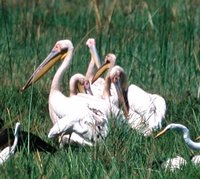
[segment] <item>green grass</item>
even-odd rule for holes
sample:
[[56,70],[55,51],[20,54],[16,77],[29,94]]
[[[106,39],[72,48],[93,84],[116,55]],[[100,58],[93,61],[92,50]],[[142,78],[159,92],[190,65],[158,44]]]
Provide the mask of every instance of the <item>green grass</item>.
[[[58,66],[53,69],[42,79],[31,88],[22,93],[20,89],[37,66],[48,54],[57,40],[64,39],[71,39],[75,47],[75,52],[72,64],[65,77],[63,89],[67,95],[68,89],[68,82],[71,75],[78,72],[85,73],[90,57],[89,52],[85,44],[87,38],[92,37],[96,39],[98,52],[102,58],[109,52],[115,53],[117,57],[117,63],[125,69],[128,75],[128,81],[137,85],[150,92],[160,94],[166,99],[167,105],[166,123],[175,122],[184,124],[190,129],[192,138],[200,134],[200,102],[197,98],[197,91],[200,79],[200,52],[199,48],[200,40],[200,4],[198,0],[187,1],[179,0],[175,1],[169,0],[161,1],[157,0],[137,1],[117,1],[111,5],[110,1],[99,2],[100,26],[96,26],[96,16],[92,2],[79,0],[73,1],[34,1],[20,2],[12,0],[5,1],[1,0],[0,31],[0,85],[0,115],[6,122],[6,126],[14,127],[15,121],[21,121],[24,130],[33,132],[52,144],[57,145],[55,141],[49,140],[47,136],[51,123],[48,112],[48,95],[52,78]],[[159,168],[151,168],[154,162],[178,155],[183,156],[188,162],[192,152],[186,147],[181,134],[172,132],[157,140],[152,137],[144,138],[124,124],[112,121],[110,133],[105,142],[93,148],[85,148],[60,150],[53,155],[40,153],[29,154],[27,149],[17,153],[12,159],[0,167],[0,178],[123,178],[187,178],[200,176],[199,167],[195,167],[190,163],[181,170],[174,173]],[[114,10],[111,15],[112,5]],[[112,17],[109,23],[108,17]]]

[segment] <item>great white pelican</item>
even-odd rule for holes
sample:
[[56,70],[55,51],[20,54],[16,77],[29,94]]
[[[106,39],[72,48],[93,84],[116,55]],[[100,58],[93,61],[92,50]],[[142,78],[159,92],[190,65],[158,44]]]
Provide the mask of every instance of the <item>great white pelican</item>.
[[[69,65],[72,59],[73,51],[74,48],[72,42],[69,40],[61,40],[56,43],[54,47],[50,53],[46,58],[39,66],[31,76],[25,85],[22,89],[24,90],[41,78],[56,62],[62,60],[62,63],[56,72],[53,78],[50,91],[49,98],[49,112],[51,120],[52,120],[53,126],[48,135],[50,138],[58,135],[63,136],[67,135],[71,135],[68,142],[72,139],[75,143],[92,146],[93,144],[101,139],[106,137],[108,132],[107,127],[108,116],[111,112],[110,104],[108,104],[106,100],[101,99],[85,94],[87,96],[81,95],[74,95],[70,97],[65,96],[61,91],[60,86],[63,76]],[[111,106],[114,110],[118,115],[118,108],[115,108],[115,106]],[[61,139],[61,143],[66,141]]]
[[[103,92],[105,80],[104,78],[95,78],[94,76],[98,68],[99,69],[101,66],[101,61],[98,54],[96,47],[96,43],[95,39],[91,38],[89,38],[86,43],[89,49],[91,54],[91,58],[86,74],[86,78],[90,80],[90,81],[94,80],[93,81],[91,85],[91,90],[94,96],[96,96],[102,98],[103,96]],[[114,66],[116,62],[116,57],[114,54],[110,53],[108,53],[105,58],[104,61],[105,63],[109,63],[112,66]],[[111,84],[110,90],[112,98],[115,98],[115,101],[117,101],[117,95],[116,90],[113,84]]]
[[[151,94],[145,91],[139,87],[133,84],[129,85],[127,83],[127,78],[125,72],[123,68],[119,66],[115,66],[111,69],[115,71],[116,71],[116,79],[115,85],[118,84],[117,86],[121,88],[117,91],[121,91],[119,98],[120,99],[122,108],[127,119],[129,125],[134,129],[135,129],[146,136],[150,135],[153,131],[161,128],[162,126],[162,122],[165,117],[166,109],[166,104],[164,98],[159,95],[155,94]],[[111,63],[105,63],[97,72],[94,77],[94,80],[100,76],[113,65],[109,64]]]

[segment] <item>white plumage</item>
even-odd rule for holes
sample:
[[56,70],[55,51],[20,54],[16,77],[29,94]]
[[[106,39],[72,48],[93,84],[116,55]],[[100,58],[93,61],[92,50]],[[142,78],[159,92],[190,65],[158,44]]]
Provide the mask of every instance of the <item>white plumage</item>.
[[151,94],[145,91],[139,87],[133,84],[132,84],[128,87],[127,92],[127,97],[129,108],[129,113],[128,122],[131,127],[141,132],[145,135],[150,135],[153,131],[161,128],[163,120],[165,117],[166,108],[166,104],[164,98],[159,95],[155,94]]
[[[177,170],[182,169],[183,166],[187,165],[188,162],[182,157],[178,156],[176,156],[176,157],[168,159],[168,160],[162,163],[161,167],[165,169],[165,170],[169,170],[173,172]],[[200,162],[200,155],[196,155],[192,157],[191,162],[194,166],[199,166]]]
[[179,156],[176,156],[176,157],[169,159],[166,161],[162,163],[161,167],[165,169],[165,170],[169,170],[173,172],[179,169],[180,169],[187,164],[187,161],[183,158]]
[[[162,122],[165,117],[166,108],[166,104],[164,98],[156,94],[152,94],[148,93],[139,87],[133,84],[132,83],[129,87],[127,84],[126,78],[127,78],[123,68],[119,66],[115,66],[111,69],[111,73],[113,73],[113,82],[117,88],[120,88],[121,94],[117,93],[123,107],[123,109],[129,125],[134,129],[135,129],[146,136],[151,134],[154,130],[160,129],[162,126]],[[97,73],[96,78],[102,74],[107,68],[102,66],[98,72],[97,70]]]
[[[48,137],[52,138],[60,134],[65,137],[65,140],[72,140],[73,142],[78,141],[73,136],[78,135],[78,137],[81,137],[79,143],[84,145],[84,144],[92,146],[93,144],[98,142],[106,137],[108,133],[108,119],[112,116],[119,116],[120,112],[119,108],[111,103],[110,104],[110,99],[109,95],[104,97],[105,98],[100,98],[86,94],[79,93],[76,95],[74,95],[67,99],[67,103],[70,104],[70,112],[63,114],[62,118],[59,119],[50,130]],[[67,106],[63,103],[62,107],[58,107],[60,108],[55,111],[62,110],[58,113],[61,114],[64,109]],[[58,97],[54,96],[55,100],[54,105],[58,98]],[[72,134],[72,136],[66,136],[65,134]]]
[[18,132],[20,127],[20,123],[18,122],[17,121],[15,128],[14,137],[15,135],[14,141],[12,146],[8,146],[0,152],[0,165],[4,164],[10,157],[14,155],[17,145],[18,141]]
[[194,166],[199,166],[200,164],[200,155],[196,155],[194,156],[193,156],[191,160],[192,164],[196,165]]
[[95,143],[100,139],[104,139],[107,135],[108,131],[107,124],[107,117],[102,115],[104,115],[100,110],[98,115],[97,109],[93,109],[89,107],[89,104],[87,108],[87,106],[81,106],[84,108],[79,108],[82,114],[80,119],[80,114],[76,111],[72,111],[72,113],[64,117],[57,121],[51,129],[48,135],[49,138],[55,137],[56,135],[65,134],[70,134],[74,132],[80,136],[85,140],[89,142],[92,142],[91,145],[94,141]]
[[77,73],[71,76],[73,77],[70,78],[69,85],[69,92],[70,92],[69,96],[77,95],[79,93],[84,93],[91,94],[92,96],[92,91],[91,91],[89,79],[88,81],[85,76],[79,73]]
[[[191,140],[189,129],[185,126],[181,124],[173,123],[172,123],[168,125],[161,131],[155,136],[157,138],[166,133],[167,131],[172,130],[181,131],[183,134],[183,138],[186,144],[190,149],[195,150],[200,150],[200,144],[199,142],[195,142]],[[174,171],[176,169],[180,169],[181,166],[186,165],[186,160],[179,156],[172,159],[167,160],[163,165],[166,168],[172,170],[170,171]],[[197,165],[200,163],[200,155],[194,155],[191,160],[192,164]]]
[[[96,47],[96,43],[95,39],[91,38],[87,40],[86,44],[88,47],[90,51],[91,55],[91,59],[86,75],[86,79],[87,77],[90,81],[95,78],[94,77],[96,70],[95,68],[99,69],[101,65],[101,61],[98,54]],[[91,85],[91,90],[94,96],[96,96],[100,98],[102,98],[103,94],[104,86],[105,86],[105,82],[104,78],[97,78]],[[114,54],[110,53],[108,54],[107,54],[104,61],[106,62],[104,63],[108,63],[111,65],[109,66],[114,66],[116,62],[116,57]],[[116,90],[113,84],[111,84],[110,91],[110,96],[112,96],[112,101],[116,104],[117,99],[117,95]],[[96,68],[95,66],[96,63]]]
[[[85,145],[93,145],[93,141],[97,141],[98,136],[102,136],[104,137],[107,133],[107,127],[103,125],[107,125],[107,115],[111,110],[109,105],[106,100],[101,99],[94,97],[90,95],[73,95],[70,97],[65,96],[61,91],[60,86],[64,73],[67,69],[72,59],[73,49],[73,45],[71,41],[67,40],[62,40],[57,42],[51,52],[47,57],[35,71],[31,77],[23,88],[25,89],[40,78],[43,75],[59,60],[64,60],[56,72],[52,81],[51,88],[49,96],[49,111],[50,117],[53,123],[53,128],[50,130],[49,137],[53,137],[57,135],[65,136],[64,134],[68,134],[72,136],[67,136],[62,139],[61,136],[61,143],[69,142],[69,137],[73,142]],[[99,114],[95,115],[97,111]],[[67,137],[67,141],[65,140]],[[95,127],[93,126],[98,125]],[[99,133],[96,132],[99,131]]]

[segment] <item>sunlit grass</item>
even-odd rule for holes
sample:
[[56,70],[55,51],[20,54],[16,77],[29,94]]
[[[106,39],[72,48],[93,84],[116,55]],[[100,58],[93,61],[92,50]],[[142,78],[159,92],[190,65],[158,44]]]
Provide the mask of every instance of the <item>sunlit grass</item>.
[[[173,122],[185,124],[190,129],[192,139],[200,134],[200,104],[197,93],[200,77],[199,65],[200,21],[200,4],[197,0],[189,1],[173,1],[169,0],[163,1],[117,1],[110,6],[110,2],[100,2],[96,5],[99,11],[95,13],[94,8],[96,1],[73,1],[66,2],[62,0],[48,2],[38,1],[23,2],[1,0],[0,57],[0,111],[1,117],[5,120],[6,126],[13,127],[16,121],[21,121],[23,130],[31,131],[52,144],[58,146],[57,142],[48,139],[47,134],[51,126],[48,110],[48,95],[52,78],[59,64],[30,89],[22,93],[20,90],[34,69],[47,55],[57,40],[64,39],[70,39],[74,43],[75,49],[72,65],[66,73],[63,85],[63,90],[67,95],[68,89],[68,81],[71,75],[78,72],[85,73],[90,57],[89,52],[85,44],[88,37],[95,37],[97,44],[97,48],[101,58],[104,58],[107,53],[112,52],[117,55],[117,63],[123,67],[128,75],[128,83],[133,83],[152,93],[158,93],[166,99],[167,105],[166,124]],[[153,168],[155,162],[179,155],[185,158],[188,162],[192,153],[185,144],[180,133],[170,132],[159,139],[152,137],[145,138],[138,134],[124,123],[118,122],[111,118],[109,135],[103,143],[93,148],[70,148],[60,150],[53,155],[40,153],[28,153],[27,148],[22,151],[16,153],[12,160],[8,161],[5,165],[0,167],[0,178],[95,178],[180,178],[200,176],[199,169],[190,163],[181,170],[174,173],[166,171],[159,167]],[[99,14],[100,22],[96,21]],[[108,12],[114,8],[112,14]]]

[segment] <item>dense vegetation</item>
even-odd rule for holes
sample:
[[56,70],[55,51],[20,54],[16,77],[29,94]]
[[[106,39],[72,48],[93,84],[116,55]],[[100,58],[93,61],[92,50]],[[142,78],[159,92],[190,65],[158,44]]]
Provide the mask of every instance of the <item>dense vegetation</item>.
[[[117,64],[124,68],[128,76],[129,83],[133,83],[152,93],[160,94],[165,98],[167,103],[166,124],[173,122],[182,123],[190,129],[192,138],[200,134],[200,101],[197,97],[198,88],[200,83],[200,2],[196,0],[179,0],[175,1],[169,0],[152,0],[140,1],[136,0],[110,1],[53,0],[49,1],[43,1],[1,0],[0,10],[0,77],[0,117],[5,120],[5,126],[14,127],[16,121],[21,121],[24,130],[33,132],[53,145],[57,145],[56,141],[48,140],[47,134],[52,124],[48,112],[48,95],[52,78],[58,66],[57,66],[31,88],[22,93],[20,89],[37,66],[48,54],[57,40],[64,39],[71,39],[75,47],[75,52],[72,65],[66,74],[62,89],[68,94],[68,82],[71,75],[78,72],[85,73],[90,59],[90,55],[85,43],[88,38],[92,37],[96,39],[98,52],[103,59],[108,52],[116,53],[117,59]],[[115,118],[111,120],[111,126],[109,135],[104,143],[93,148],[69,148],[64,150],[60,150],[53,155],[40,153],[30,153],[25,146],[24,151],[18,152],[13,158],[0,168],[0,178],[79,178],[184,178],[200,176],[199,167],[193,166],[190,162],[191,152],[184,142],[181,134],[171,132],[159,139],[154,139],[154,136],[146,138],[140,135],[125,124],[116,122]],[[177,155],[182,156],[189,162],[183,169],[175,172],[164,171],[159,165],[159,161]]]

